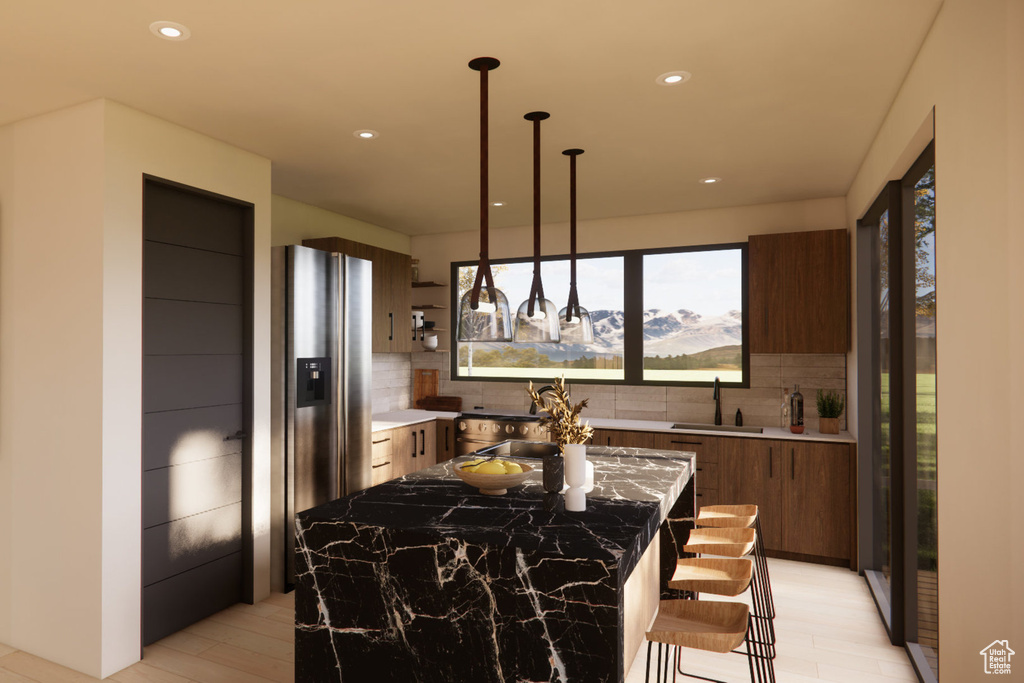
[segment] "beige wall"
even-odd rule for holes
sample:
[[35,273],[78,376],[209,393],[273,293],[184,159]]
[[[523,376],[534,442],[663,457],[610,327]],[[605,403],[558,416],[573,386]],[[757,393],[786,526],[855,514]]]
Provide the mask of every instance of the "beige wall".
[[[80,670],[99,673],[101,644],[103,468],[102,391],[103,372],[104,106],[96,102],[13,124],[1,129],[0,182],[0,641]],[[137,548],[140,526],[136,524],[127,546]],[[133,500],[138,508],[138,466],[136,462]],[[137,575],[138,553],[132,563]]]
[[[842,197],[684,212],[581,221],[577,227],[579,253],[632,249],[739,242],[745,242],[750,235],[795,231],[844,228],[846,224],[845,201]],[[479,238],[474,231],[411,237],[412,257],[420,259],[420,279],[447,283],[450,279],[450,264],[454,261],[476,260],[479,256]],[[530,256],[533,252],[532,226],[489,230],[489,254],[492,259]],[[569,252],[569,227],[567,223],[543,225],[542,249],[545,254],[564,254]],[[449,304],[449,287],[417,290],[417,296],[425,303]],[[438,334],[440,349],[450,349],[450,331]]]
[[938,401],[940,670],[943,681],[985,681],[979,651],[995,639],[1010,639],[1012,647],[1024,642],[1024,605],[1022,601],[1024,526],[1019,489],[1024,483],[1021,441],[1010,432],[1022,409],[1024,385],[1020,356],[1024,343],[1021,315],[1024,213],[1019,196],[1024,185],[1021,127],[1024,123],[1022,55],[1024,24],[1020,0],[946,0],[847,197],[848,223],[852,226],[888,179],[897,177],[907,149],[916,146],[915,135],[934,106],[936,148]]
[[275,194],[272,198],[272,244],[276,246],[294,244],[301,244],[303,239],[322,237],[340,237],[406,254],[410,253],[410,240],[409,236],[384,228]]
[[141,419],[141,374],[142,174],[146,173],[254,203],[255,221],[253,496],[257,599],[269,591],[269,303],[270,161],[114,103],[98,101],[10,126],[2,132],[18,152],[0,175],[0,384],[0,492],[11,491],[11,509],[22,515],[20,525],[4,514],[0,535],[0,615],[0,641],[95,676],[106,676],[138,660],[140,639]]

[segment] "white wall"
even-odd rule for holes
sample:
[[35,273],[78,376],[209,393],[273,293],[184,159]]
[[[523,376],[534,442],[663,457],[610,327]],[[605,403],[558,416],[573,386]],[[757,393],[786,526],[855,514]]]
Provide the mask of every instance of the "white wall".
[[269,592],[269,305],[270,161],[112,102],[99,101],[7,126],[0,140],[14,140],[15,157],[4,157],[0,188],[0,440],[0,492],[12,492],[10,507],[20,518],[2,517],[9,530],[0,534],[0,613],[11,617],[0,621],[0,641],[95,676],[107,676],[138,660],[140,642],[142,175],[146,173],[250,202],[255,205],[253,498],[256,599]]
[[277,246],[295,244],[301,244],[302,240],[321,237],[339,237],[406,254],[410,253],[410,240],[409,236],[384,228],[275,194],[272,198],[272,245]]
[[[101,668],[101,608],[103,576],[103,488],[102,377],[103,367],[104,105],[95,102],[5,126],[0,132],[4,154],[0,155],[0,332],[0,641],[80,670],[98,673]],[[141,526],[137,524],[126,544],[137,549]],[[134,505],[138,508],[138,466],[136,462]],[[137,551],[131,568],[138,572]],[[138,593],[138,579],[129,587]]]
[[852,226],[888,180],[899,176],[902,160],[931,109],[935,108],[937,331],[940,671],[943,681],[985,681],[979,651],[995,639],[1010,639],[1012,647],[1024,642],[1024,522],[1019,489],[1024,483],[1021,442],[1013,427],[1024,406],[1021,352],[1023,348],[1021,263],[1024,258],[1024,212],[1020,197],[1024,182],[1022,141],[1024,74],[1024,12],[1020,0],[946,0],[847,196],[848,224]]

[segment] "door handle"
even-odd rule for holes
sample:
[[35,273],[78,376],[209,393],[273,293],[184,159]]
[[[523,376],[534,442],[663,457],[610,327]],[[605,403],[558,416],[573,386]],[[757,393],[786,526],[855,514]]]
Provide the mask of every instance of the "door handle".
[[417,453],[416,440],[416,431],[415,428],[412,432],[413,445],[412,448],[412,457],[416,459]]
[[389,322],[390,326],[389,337],[388,336],[389,341],[393,341],[394,337],[394,316],[393,312],[389,312]]
[[385,443],[391,440],[390,437],[388,437],[383,439],[377,440],[373,440],[372,443],[374,445],[382,443]]
[[248,435],[242,431],[236,431],[235,435],[231,435],[224,437],[224,441],[239,440],[245,439]]
[[386,466],[391,464],[391,461],[387,461],[376,465],[372,465],[371,469],[375,469],[377,468]]
[[445,450],[446,452],[450,450],[449,431],[449,426],[445,425]]
[[769,449],[769,477],[773,479],[773,449],[771,446]]
[[420,456],[425,455],[425,430],[421,428],[420,433]]
[[795,448],[791,448],[791,480],[795,480]]

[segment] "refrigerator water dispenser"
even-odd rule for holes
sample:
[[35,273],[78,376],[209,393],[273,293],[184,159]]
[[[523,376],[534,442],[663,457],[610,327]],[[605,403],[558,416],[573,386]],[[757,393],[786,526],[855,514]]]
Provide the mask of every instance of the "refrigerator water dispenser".
[[296,408],[331,404],[331,387],[330,379],[331,371],[331,357],[320,357],[318,358],[296,358],[297,365],[296,382]]

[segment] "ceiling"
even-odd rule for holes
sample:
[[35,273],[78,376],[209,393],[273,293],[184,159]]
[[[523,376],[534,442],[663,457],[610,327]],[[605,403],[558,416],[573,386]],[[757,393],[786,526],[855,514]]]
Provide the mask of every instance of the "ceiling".
[[[524,0],[509,1],[417,0],[35,0],[0,4],[0,124],[103,96],[272,159],[272,192],[411,235],[476,229],[478,222],[479,76],[466,65],[475,56],[496,56],[502,65],[490,75],[491,197],[510,204],[490,211],[493,227],[531,223],[531,126],[522,115],[536,109],[552,113],[542,125],[544,221],[564,221],[568,215],[568,162],[562,149],[578,146],[580,220],[845,195],[941,4],[941,0]],[[153,35],[148,26],[159,19],[180,22],[192,30],[189,41],[167,41]],[[677,69],[693,73],[690,81],[673,87],[656,84],[656,76]],[[360,141],[352,133],[360,128],[380,131],[378,139]],[[723,178],[713,186],[697,182],[708,175]]]

